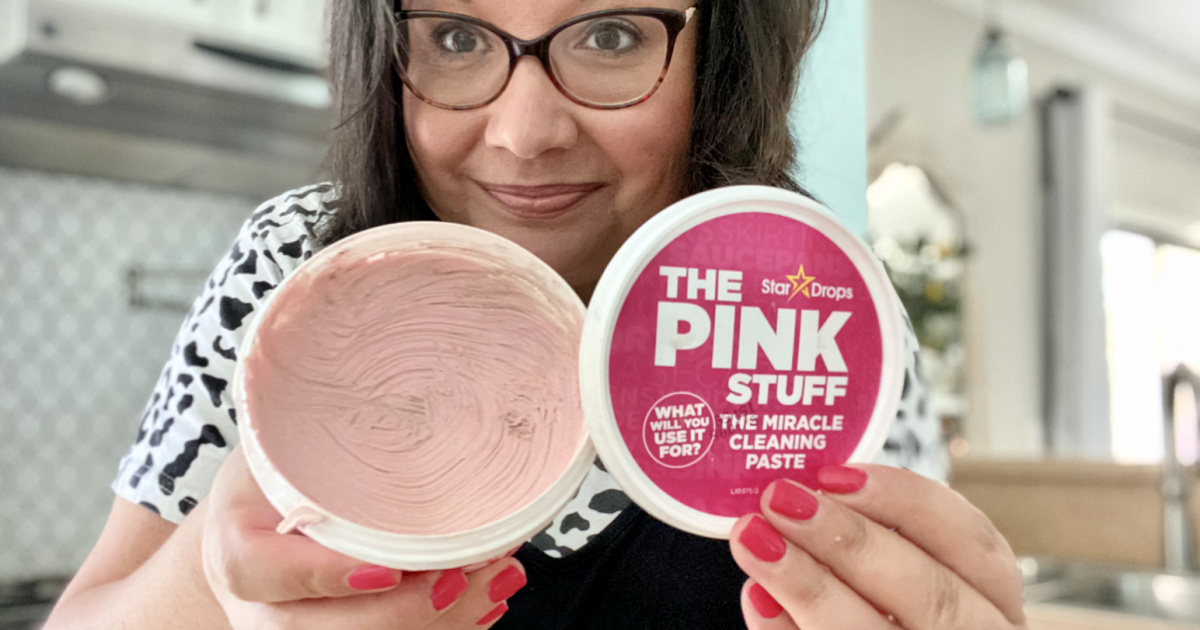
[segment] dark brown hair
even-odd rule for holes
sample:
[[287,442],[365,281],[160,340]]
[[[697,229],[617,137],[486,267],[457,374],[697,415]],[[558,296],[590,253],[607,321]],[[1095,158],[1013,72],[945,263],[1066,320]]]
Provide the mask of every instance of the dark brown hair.
[[[824,18],[824,0],[700,0],[694,113],[686,178],[687,194],[733,184],[764,184],[804,192],[795,178],[795,142],[787,122],[795,95],[800,65]],[[333,0],[330,74],[340,123],[336,129],[328,164],[339,190],[338,210],[317,235],[325,245],[360,231],[393,222],[436,219],[419,192],[404,132],[400,94],[402,85],[393,67],[394,22],[392,0]]]

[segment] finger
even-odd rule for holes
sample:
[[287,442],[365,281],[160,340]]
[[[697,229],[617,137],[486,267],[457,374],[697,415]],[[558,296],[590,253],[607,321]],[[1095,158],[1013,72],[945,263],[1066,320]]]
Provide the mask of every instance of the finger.
[[[274,530],[282,518],[273,509],[251,476],[240,450],[234,450],[220,471],[222,497],[218,508],[205,516],[214,521],[205,531],[205,545],[212,551],[205,554],[206,571],[211,579],[218,580],[237,598],[250,602],[273,603],[312,598],[342,597],[391,589],[400,583],[401,571],[370,565],[331,550],[302,535],[281,535]],[[265,519],[264,513],[274,515]]]
[[522,545],[517,545],[501,556],[462,567],[462,570],[467,573],[471,573],[490,565],[500,560],[505,557],[512,557],[520,550]]
[[741,604],[745,621],[749,630],[800,630],[788,614],[776,600],[759,584],[751,579],[744,584],[741,594]]
[[269,605],[277,622],[277,627],[299,630],[335,628],[381,628],[404,627],[423,628],[433,623],[440,615],[461,603],[461,599],[440,611],[434,608],[435,586],[441,579],[445,572],[433,572],[406,573],[402,584],[390,590],[349,597],[326,599],[306,599]]
[[1000,609],[1012,623],[1024,623],[1021,574],[1010,546],[987,517],[958,493],[939,483],[903,469],[874,465],[862,465],[853,467],[827,467],[818,472],[818,478],[826,494],[885,527],[893,529],[951,570]]
[[526,585],[527,581],[523,566],[514,558],[504,558],[470,575],[470,584],[462,599],[462,603],[443,618],[449,627],[458,628],[472,628],[489,627],[497,622],[508,610],[507,600],[514,595]]
[[219,470],[213,485],[212,494],[221,497],[223,518],[237,517],[237,525],[248,528],[273,530],[282,522],[283,518],[267,499],[253,477],[240,444],[229,455]]
[[314,598],[345,597],[393,589],[401,582],[402,572],[382,566],[371,565],[330,550],[303,536],[281,535],[272,531],[242,532],[241,539],[228,545],[238,554],[238,562],[227,569],[230,590],[241,599],[268,603]]
[[[444,572],[408,573],[399,587],[388,591],[348,598],[291,602],[279,605],[284,610],[282,618],[300,628],[353,627],[424,627],[437,622],[438,629],[455,630],[485,628],[494,624],[507,610],[506,600],[525,584],[524,569],[516,559],[507,558],[469,574],[456,570]],[[466,583],[460,594],[449,603],[437,601],[439,585],[448,575],[460,576]]]
[[[803,550],[788,542],[759,515],[750,515],[738,520],[731,533],[731,546],[735,562],[781,606],[787,618],[805,630],[839,630],[850,628],[857,630],[897,630],[899,629],[859,595]],[[748,622],[751,616],[743,604]],[[760,627],[773,629],[777,626],[765,625]],[[770,604],[763,599],[759,604]]]
[[804,550],[877,609],[889,612],[905,627],[928,630],[1012,628],[1011,624],[995,606],[956,574],[909,541],[835,500],[810,492],[798,483],[782,480],[771,484],[761,499],[764,516],[787,541]]

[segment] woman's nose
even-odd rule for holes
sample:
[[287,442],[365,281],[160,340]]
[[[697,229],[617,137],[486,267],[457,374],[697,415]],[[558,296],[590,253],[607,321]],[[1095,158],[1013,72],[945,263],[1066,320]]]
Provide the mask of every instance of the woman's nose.
[[502,148],[523,159],[532,159],[554,149],[568,149],[578,140],[578,128],[570,110],[576,106],[557,89],[537,58],[526,56],[520,59],[505,90],[497,100],[487,106],[489,116],[485,140],[489,147]]

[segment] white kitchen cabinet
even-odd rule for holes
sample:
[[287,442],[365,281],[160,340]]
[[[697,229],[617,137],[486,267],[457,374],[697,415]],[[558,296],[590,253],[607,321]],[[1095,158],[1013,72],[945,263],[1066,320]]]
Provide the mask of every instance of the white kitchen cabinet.
[[106,8],[124,14],[148,17],[176,24],[207,29],[217,25],[217,4],[224,0],[60,0],[64,3]]
[[249,46],[273,53],[311,67],[324,67],[327,58],[328,38],[326,0],[210,0],[218,3],[217,14],[222,35]]
[[271,57],[313,68],[323,67],[326,63],[328,43],[327,0],[54,0],[59,3],[82,5],[110,10],[114,13],[160,21],[184,27],[199,37],[224,47],[266,57]]
[[326,2],[322,0],[219,0],[230,6],[230,15],[221,17],[231,21],[240,32],[273,40],[290,42],[309,37],[321,37],[325,31],[326,11]]

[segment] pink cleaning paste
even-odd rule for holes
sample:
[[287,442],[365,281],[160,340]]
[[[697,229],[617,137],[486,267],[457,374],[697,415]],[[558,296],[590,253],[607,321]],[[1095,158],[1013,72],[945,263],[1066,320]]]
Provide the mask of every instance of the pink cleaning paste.
[[514,270],[511,252],[441,246],[390,251],[386,237],[360,239],[318,265],[303,267],[281,287],[245,361],[247,410],[263,452],[283,477],[319,508],[355,523],[378,530],[413,535],[446,534],[467,531],[505,517],[533,501],[561,475],[585,438],[576,375],[582,308]]
[[879,317],[864,278],[849,257],[821,231],[793,218],[765,212],[743,212],[714,218],[683,232],[655,255],[632,284],[615,321],[608,364],[609,391],[619,432],[635,463],[657,487],[685,505],[715,516],[734,517],[759,509],[759,494],[772,481],[784,477],[812,483],[822,465],[847,462],[868,428],[880,389],[883,343]]

